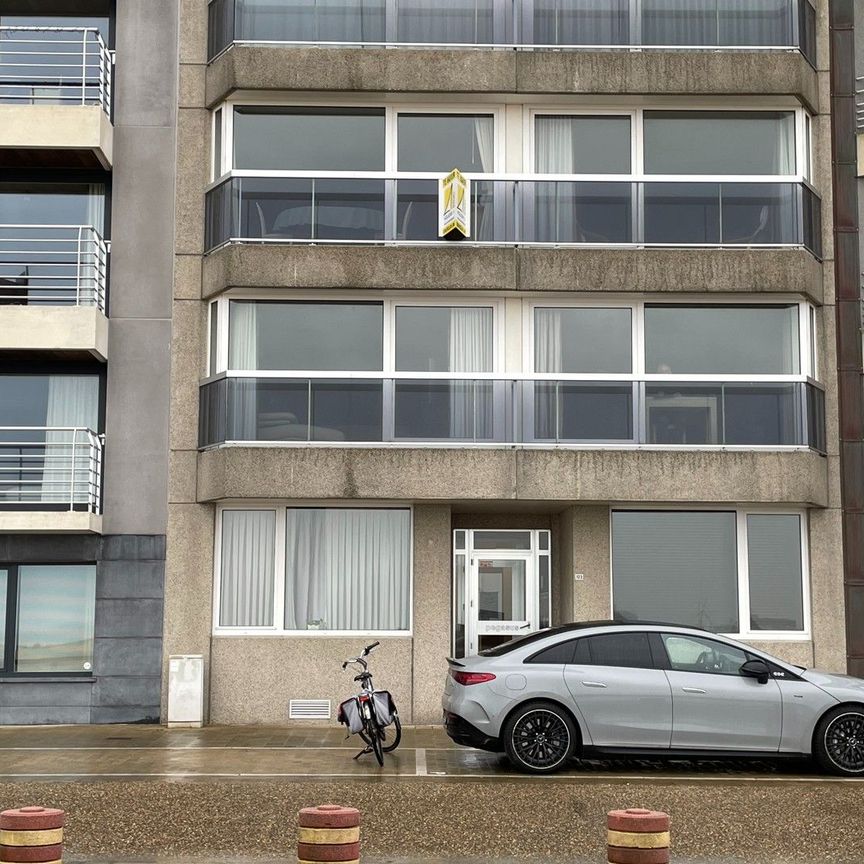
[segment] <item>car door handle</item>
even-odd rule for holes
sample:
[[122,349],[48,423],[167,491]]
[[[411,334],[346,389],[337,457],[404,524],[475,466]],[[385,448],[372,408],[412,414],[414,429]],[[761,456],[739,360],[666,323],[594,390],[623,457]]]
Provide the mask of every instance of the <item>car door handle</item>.
[[682,687],[682,691],[686,693],[697,694],[705,694],[708,692],[704,689],[695,687]]
[[587,681],[583,681],[582,685],[588,687],[607,689],[607,685],[601,682]]

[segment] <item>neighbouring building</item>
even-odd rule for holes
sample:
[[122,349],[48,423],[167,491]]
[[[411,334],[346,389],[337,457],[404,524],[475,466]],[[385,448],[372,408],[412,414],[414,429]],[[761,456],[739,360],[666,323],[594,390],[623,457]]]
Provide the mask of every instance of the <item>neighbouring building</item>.
[[[0,722],[166,720],[171,656],[203,656],[205,722],[269,723],[332,718],[352,683],[339,664],[376,638],[375,675],[395,693],[405,722],[437,723],[446,661],[552,623],[613,617],[680,622],[735,636],[800,664],[864,674],[864,439],[855,165],[852,0],[748,0],[721,4],[692,0],[361,0],[339,3],[242,0],[57,3],[47,20],[25,3],[0,19],[0,61],[23,69],[21,83],[0,91],[0,362],[0,435],[0,580],[6,577],[6,672],[0,686]],[[470,238],[439,241],[439,180],[456,167],[470,179]],[[60,47],[84,55],[79,78],[45,75]],[[90,4],[94,18],[68,20],[81,43],[45,28]],[[35,628],[26,610],[62,597],[55,614]],[[90,72],[87,39],[98,40],[100,59]]]
[[155,721],[159,719],[167,493],[169,378],[171,321],[178,5],[176,1],[84,0],[2,0],[0,14],[0,724]]

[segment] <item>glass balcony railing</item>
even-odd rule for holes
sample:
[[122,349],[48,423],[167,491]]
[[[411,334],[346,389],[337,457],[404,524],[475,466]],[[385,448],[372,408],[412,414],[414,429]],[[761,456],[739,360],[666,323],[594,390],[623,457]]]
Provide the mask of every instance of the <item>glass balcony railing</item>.
[[108,275],[109,247],[96,230],[89,226],[51,225],[13,225],[1,224],[0,229],[0,305],[93,306],[105,313]]
[[0,427],[0,508],[9,509],[86,511],[96,514],[101,513],[101,489],[104,440],[102,436],[88,429],[79,427]]
[[751,382],[518,380],[511,379],[387,378],[371,376],[363,378],[269,378],[223,377],[203,384],[200,391],[200,447],[230,442],[341,443],[505,443],[582,445],[601,444],[679,446],[804,447],[825,452],[824,392],[808,381]]
[[[821,201],[807,184],[787,182],[692,182],[575,181],[483,178],[471,181],[471,239],[473,243],[644,246],[803,246],[821,258]],[[438,180],[402,176],[386,178],[230,177],[207,192],[206,242],[209,250],[229,242],[327,242],[408,243],[438,242]]]
[[24,27],[2,26],[0,30],[0,103],[44,105],[100,105],[109,116],[111,112],[113,77],[113,53],[106,46],[98,29],[77,27]]
[[815,11],[809,0],[676,0],[454,0],[243,0],[209,0],[209,55],[212,59],[234,42],[259,43],[550,48],[607,48],[646,47],[664,48],[799,49],[815,67]]

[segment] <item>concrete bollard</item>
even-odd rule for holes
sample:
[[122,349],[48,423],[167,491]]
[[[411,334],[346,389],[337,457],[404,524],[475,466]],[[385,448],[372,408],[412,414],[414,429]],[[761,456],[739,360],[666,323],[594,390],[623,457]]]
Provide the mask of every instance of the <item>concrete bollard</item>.
[[316,864],[322,862],[345,864],[359,864],[360,832],[360,813],[357,809],[332,805],[321,805],[316,807],[302,809],[299,813],[297,855],[299,864]]
[[62,861],[63,839],[63,828],[65,821],[65,814],[63,810],[32,806],[19,809],[7,810],[0,813],[0,862],[11,862],[29,864],[58,864]]
[[609,811],[607,818],[608,838],[607,857],[609,864],[667,864],[670,860],[670,817],[667,813],[638,809]]

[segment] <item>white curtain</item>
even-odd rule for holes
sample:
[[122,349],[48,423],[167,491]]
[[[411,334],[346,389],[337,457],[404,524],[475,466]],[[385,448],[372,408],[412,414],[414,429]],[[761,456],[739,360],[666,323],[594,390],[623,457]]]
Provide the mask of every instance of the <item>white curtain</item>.
[[[492,324],[492,309],[487,307],[452,307],[450,311],[449,346],[449,372],[468,373],[489,372],[493,371]],[[484,439],[492,436],[492,382],[452,381],[450,385],[450,437],[454,439]]]
[[250,627],[273,626],[275,570],[275,535],[276,511],[226,511],[222,515],[222,542],[219,626]]
[[[538,181],[535,205],[536,240],[546,242],[572,241],[578,239],[574,206],[569,193],[573,186],[568,183]],[[535,171],[539,174],[573,174],[575,161],[572,128],[573,118],[548,116],[536,118],[535,124]]]
[[[494,239],[494,198],[485,193],[493,188],[492,182],[474,180],[475,187],[471,194],[472,220],[471,231],[475,240],[488,241]],[[488,116],[479,116],[474,118],[474,138],[480,164],[484,173],[493,173],[495,168],[494,119]],[[481,189],[475,188],[478,182],[482,183]]]
[[484,173],[494,173],[494,119],[488,116],[479,116],[474,118],[474,128],[475,140],[480,163]]
[[[562,316],[561,309],[534,308],[534,339],[535,373],[561,373],[563,369]],[[535,436],[540,439],[558,439],[558,403],[555,382],[550,381],[535,385]]]
[[[61,431],[46,431],[45,438],[44,470],[42,481],[42,501],[68,504],[71,491],[73,503],[88,503],[87,474],[90,456],[87,436],[83,432]],[[96,431],[98,424],[98,377],[91,375],[58,375],[49,377],[45,425],[49,429],[60,427],[74,427]],[[75,443],[73,464],[73,438]]]
[[776,123],[777,129],[775,164],[775,173],[780,174],[796,174],[795,155],[795,125],[793,113],[787,113]]
[[410,603],[410,513],[406,510],[320,509],[287,509],[286,551],[285,630],[404,630],[408,628]]
[[[229,322],[229,370],[256,370],[258,366],[258,314],[259,306],[254,302],[244,302],[232,301],[230,305]],[[228,433],[230,440],[244,441],[257,439],[258,420],[257,415],[257,381],[253,379],[235,379],[229,379],[229,417],[231,417]]]

